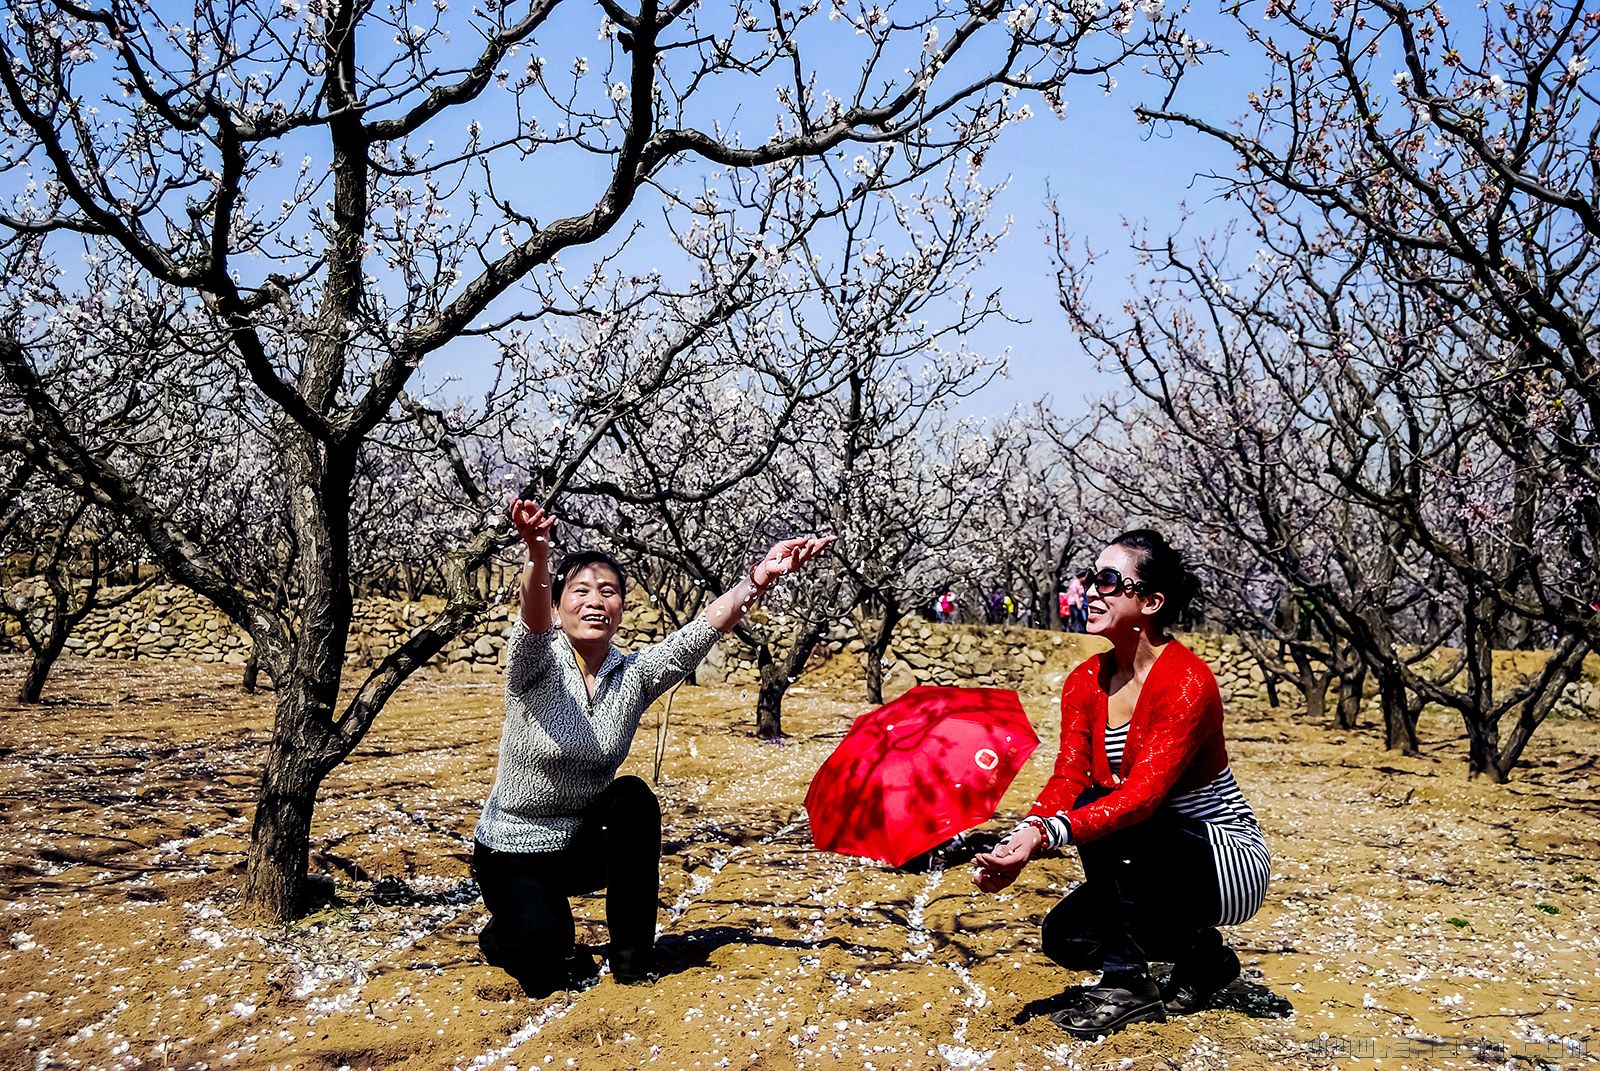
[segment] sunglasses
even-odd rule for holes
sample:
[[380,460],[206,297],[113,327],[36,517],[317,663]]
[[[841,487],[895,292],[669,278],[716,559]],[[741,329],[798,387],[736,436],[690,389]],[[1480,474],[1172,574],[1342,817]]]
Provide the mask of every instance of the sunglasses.
[[1153,589],[1146,583],[1131,577],[1124,577],[1117,568],[1107,567],[1088,574],[1087,582],[1093,585],[1097,592],[1102,595],[1111,595],[1120,592],[1130,592],[1141,595],[1150,593]]

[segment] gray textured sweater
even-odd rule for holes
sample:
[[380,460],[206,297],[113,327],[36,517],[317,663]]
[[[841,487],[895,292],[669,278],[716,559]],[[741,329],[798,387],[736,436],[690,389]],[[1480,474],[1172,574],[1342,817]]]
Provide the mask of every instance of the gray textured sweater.
[[515,852],[553,851],[565,847],[579,824],[581,813],[611,781],[627,754],[644,710],[696,667],[721,636],[702,616],[660,642],[625,656],[612,648],[597,675],[594,699],[590,700],[574,650],[556,623],[546,633],[534,634],[518,617],[510,631],[505,672],[505,718],[495,782],[475,831],[476,839],[493,850]]

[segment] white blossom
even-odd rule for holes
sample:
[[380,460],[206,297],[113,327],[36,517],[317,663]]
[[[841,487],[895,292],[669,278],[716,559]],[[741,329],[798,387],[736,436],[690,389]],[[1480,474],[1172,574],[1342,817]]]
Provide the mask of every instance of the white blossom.
[[1014,10],[1005,20],[1006,27],[1013,32],[1020,32],[1026,29],[1033,20],[1034,12],[1031,5],[1023,5]]

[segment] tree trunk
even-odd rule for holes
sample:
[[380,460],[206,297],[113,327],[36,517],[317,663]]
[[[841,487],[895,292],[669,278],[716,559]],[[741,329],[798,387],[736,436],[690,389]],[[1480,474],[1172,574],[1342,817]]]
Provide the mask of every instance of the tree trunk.
[[1558,702],[1564,690],[1581,673],[1584,657],[1592,648],[1579,637],[1566,637],[1552,654],[1542,673],[1537,689],[1530,692],[1522,702],[1519,714],[1503,745],[1498,745],[1498,715],[1480,733],[1468,724],[1469,744],[1469,777],[1485,776],[1497,784],[1504,784],[1520,762],[1521,757],[1532,736]]
[[[1512,728],[1504,745],[1492,755],[1492,761],[1486,764],[1481,773],[1497,784],[1504,784],[1520,762],[1521,756],[1534,732],[1554,706],[1555,698],[1535,697],[1525,704],[1516,724]],[[1469,769],[1469,776],[1474,774]]]
[[1327,716],[1327,695],[1326,690],[1327,678],[1312,672],[1301,677],[1299,685],[1306,707],[1307,720],[1313,724],[1323,723]]
[[774,657],[770,644],[764,643],[758,647],[757,658],[760,675],[760,683],[757,702],[757,735],[764,740],[782,739],[781,708],[783,698],[790,684],[802,674],[816,645],[825,631],[826,622],[809,624],[793,640],[789,652],[780,660]]
[[1308,665],[1301,674],[1297,686],[1302,693],[1305,702],[1308,721],[1313,724],[1324,724],[1327,718],[1328,700],[1328,687],[1332,673],[1327,668],[1320,671]]
[[251,650],[243,669],[242,686],[246,694],[253,694],[257,691],[259,676],[260,661],[259,650],[253,642]]
[[868,702],[878,705],[884,702],[882,687],[883,681],[883,664],[890,646],[894,630],[903,618],[903,611],[892,604],[885,608],[884,616],[878,623],[876,631],[866,639],[864,655],[864,675]]
[[883,705],[883,654],[875,653],[870,646],[864,654],[864,682],[868,702],[878,705]]
[[1313,724],[1321,724],[1326,716],[1327,706],[1327,689],[1332,672],[1331,668],[1320,668],[1299,644],[1290,644],[1288,652],[1294,668],[1294,684],[1302,694],[1306,707],[1307,720]]
[[42,691],[51,670],[63,649],[66,637],[64,632],[59,638],[52,634],[46,642],[36,649],[18,695],[19,703],[26,705],[38,704],[41,700]]
[[1472,779],[1487,776],[1494,784],[1505,784],[1510,770],[1501,764],[1498,727],[1488,718],[1467,714],[1463,719],[1467,730],[1469,746],[1468,777]]
[[[323,774],[317,770],[287,734],[277,733],[269,750],[251,835],[244,898],[247,906],[269,921],[282,922],[292,920],[303,905],[308,864],[312,815]],[[280,708],[280,725],[287,712]]]
[[756,714],[757,722],[756,730],[758,737],[764,740],[780,740],[783,736],[781,717],[782,698],[789,684],[786,672],[773,658],[770,645],[763,643],[758,647],[757,658],[760,677]]
[[33,644],[33,657],[18,695],[19,704],[28,705],[38,704],[41,700],[43,688],[55,663],[63,650],[70,631],[69,619],[70,609],[61,597],[62,593],[58,589],[56,605],[49,620],[43,640]]
[[1368,671],[1367,667],[1351,649],[1345,648],[1339,652],[1337,666],[1339,677],[1338,693],[1335,710],[1335,727],[1342,730],[1355,729],[1359,724]]
[[1398,669],[1388,668],[1378,671],[1379,693],[1384,717],[1385,739],[1385,750],[1398,750],[1407,755],[1418,755],[1420,750],[1415,730],[1415,719],[1412,713],[1404,683]]
[[780,677],[773,681],[763,680],[758,694],[757,711],[757,736],[764,740],[775,741],[783,738],[781,704],[789,682]]
[[246,909],[275,923],[290,920],[309,906],[307,875],[312,820],[320,784],[345,754],[332,727],[333,704],[337,696],[340,665],[314,668],[295,664],[286,670],[273,665],[270,651],[262,652],[277,688],[272,739],[266,757],[251,833],[244,893]]

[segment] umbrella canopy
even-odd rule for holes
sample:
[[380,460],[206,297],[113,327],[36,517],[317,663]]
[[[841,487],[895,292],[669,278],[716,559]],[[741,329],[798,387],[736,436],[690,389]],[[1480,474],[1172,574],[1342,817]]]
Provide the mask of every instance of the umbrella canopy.
[[874,711],[861,715],[814,778],[805,801],[815,845],[820,849],[868,857],[896,866],[991,818],[1002,795],[1039,742],[1014,690],[919,686]]

